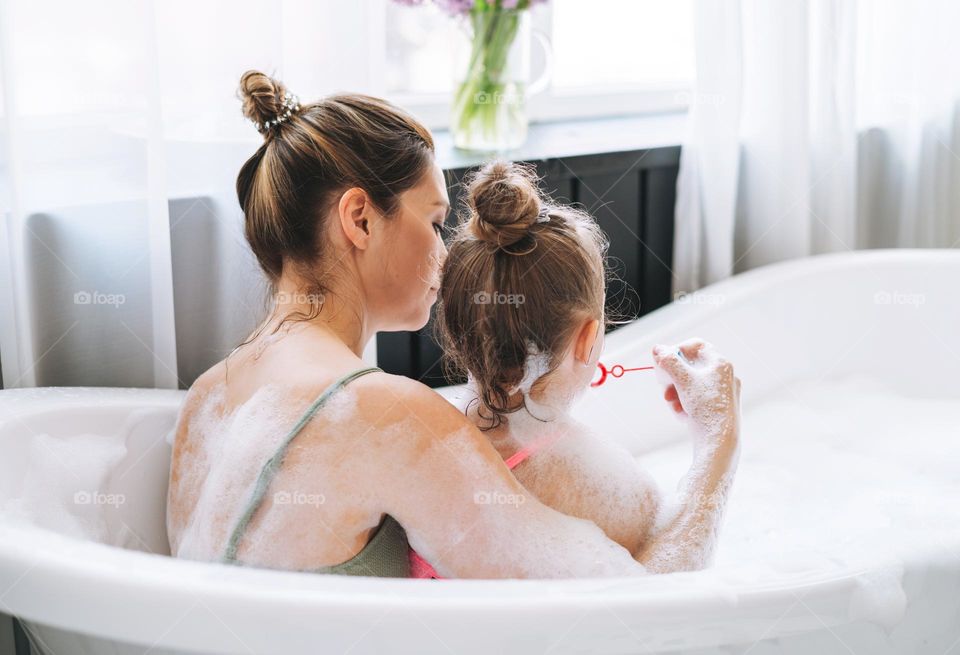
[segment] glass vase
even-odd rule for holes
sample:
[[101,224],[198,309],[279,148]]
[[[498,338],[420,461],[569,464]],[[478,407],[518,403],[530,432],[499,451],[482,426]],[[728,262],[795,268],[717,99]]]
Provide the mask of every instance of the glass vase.
[[470,45],[467,58],[462,57],[458,67],[460,74],[454,86],[455,92],[452,104],[451,129],[456,147],[467,150],[489,152],[515,149],[524,143],[527,135],[528,121],[526,106],[530,68],[531,29],[529,11],[494,7],[474,12],[470,15],[468,35]]

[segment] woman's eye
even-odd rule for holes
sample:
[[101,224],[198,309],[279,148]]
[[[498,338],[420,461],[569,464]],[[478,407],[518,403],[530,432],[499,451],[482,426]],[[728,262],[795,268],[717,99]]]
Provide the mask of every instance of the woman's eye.
[[434,223],[433,225],[436,233],[440,235],[442,235],[446,229],[446,226],[442,223]]

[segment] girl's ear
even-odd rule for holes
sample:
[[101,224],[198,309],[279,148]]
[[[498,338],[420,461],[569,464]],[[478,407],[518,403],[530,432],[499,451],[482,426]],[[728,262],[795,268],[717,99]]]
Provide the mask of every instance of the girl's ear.
[[373,208],[366,194],[362,189],[354,187],[343,193],[338,204],[338,213],[341,227],[345,236],[357,249],[362,250],[367,248],[370,238],[370,221],[368,217]]
[[575,361],[585,365],[589,364],[593,348],[597,340],[600,324],[597,319],[588,319],[582,324],[575,337],[573,354]]

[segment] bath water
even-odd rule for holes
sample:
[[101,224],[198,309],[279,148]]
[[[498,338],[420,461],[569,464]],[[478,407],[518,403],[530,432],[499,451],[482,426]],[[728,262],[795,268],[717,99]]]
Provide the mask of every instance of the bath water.
[[[849,564],[897,557],[914,549],[918,543],[955,544],[960,528],[960,399],[923,397],[899,392],[877,379],[858,375],[824,382],[798,381],[743,405],[740,460],[714,564],[718,568],[820,556]],[[637,458],[666,492],[691,461],[688,442],[665,447]]]

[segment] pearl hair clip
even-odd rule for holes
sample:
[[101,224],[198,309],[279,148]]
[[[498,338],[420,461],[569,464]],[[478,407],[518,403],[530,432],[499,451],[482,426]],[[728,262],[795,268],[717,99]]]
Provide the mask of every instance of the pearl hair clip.
[[540,210],[537,218],[536,223],[542,223],[549,222],[550,218],[549,211],[550,213],[550,207],[545,207]]
[[300,109],[299,98],[293,94],[289,94],[285,92],[281,99],[282,103],[281,112],[272,120],[268,120],[263,124],[255,123],[256,128],[260,133],[264,133],[271,128],[288,119],[292,114]]

